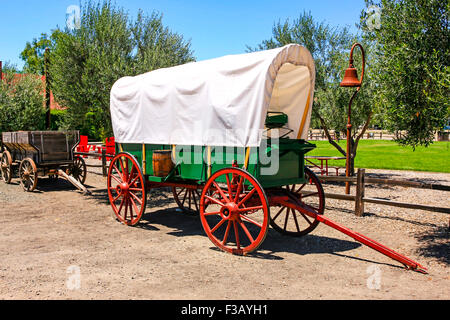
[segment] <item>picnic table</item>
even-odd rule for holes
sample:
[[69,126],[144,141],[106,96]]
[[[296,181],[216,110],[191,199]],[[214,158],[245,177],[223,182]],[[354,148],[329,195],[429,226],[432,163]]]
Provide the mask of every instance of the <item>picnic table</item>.
[[[333,156],[305,156],[305,160],[313,167],[320,169],[321,175],[326,174],[324,175],[328,176],[328,169],[331,167],[327,164],[329,160],[343,160],[347,159],[345,157]],[[338,171],[342,168],[340,167],[333,166],[333,167],[336,171],[336,175],[338,175]],[[319,160],[320,162],[320,166],[317,164],[311,161],[312,159]],[[325,164],[325,169],[324,166],[324,162]]]

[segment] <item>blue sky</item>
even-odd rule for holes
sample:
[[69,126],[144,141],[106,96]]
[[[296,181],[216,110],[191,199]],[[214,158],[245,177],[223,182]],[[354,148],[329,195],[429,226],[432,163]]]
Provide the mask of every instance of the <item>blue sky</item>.
[[[131,16],[135,16],[139,8],[150,14],[154,10],[163,14],[163,23],[173,31],[183,35],[187,39],[191,39],[192,49],[197,60],[209,59],[229,54],[237,54],[246,52],[246,45],[254,47],[263,40],[271,37],[272,27],[275,22],[295,19],[305,10],[310,11],[317,21],[324,21],[334,26],[349,26],[356,33],[355,23],[359,21],[360,12],[365,8],[364,0],[298,0],[294,1],[280,0],[217,0],[114,0],[117,5],[126,9]],[[71,5],[79,5],[81,0],[0,0],[0,6],[2,13],[0,21],[0,60],[12,62],[22,69],[23,62],[20,58],[20,53],[25,46],[26,42],[40,36],[41,33],[49,33],[57,26],[64,27],[66,23],[66,10]]]

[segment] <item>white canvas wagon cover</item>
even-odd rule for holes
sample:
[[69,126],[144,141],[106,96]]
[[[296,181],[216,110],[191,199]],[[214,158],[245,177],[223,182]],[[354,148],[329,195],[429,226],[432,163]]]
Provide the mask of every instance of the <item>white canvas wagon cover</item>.
[[313,59],[308,49],[296,44],[290,44],[283,47],[269,50],[229,56],[160,69],[133,77],[125,77],[118,80],[112,87],[110,99],[111,118],[116,142],[125,143],[218,146],[255,147],[260,145],[268,111],[283,112],[288,115],[288,127],[293,130],[289,137],[306,139],[310,120],[313,100],[315,79],[315,68]]

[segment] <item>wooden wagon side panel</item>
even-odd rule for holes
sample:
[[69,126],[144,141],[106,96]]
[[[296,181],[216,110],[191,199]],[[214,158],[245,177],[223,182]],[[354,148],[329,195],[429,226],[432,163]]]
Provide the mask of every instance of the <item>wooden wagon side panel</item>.
[[2,133],[3,144],[10,152],[15,161],[20,161],[27,157],[31,158],[39,165],[47,163],[69,162],[73,160],[73,153],[74,149],[79,142],[79,135],[78,131],[59,132],[60,131],[20,131],[16,132],[6,132]]

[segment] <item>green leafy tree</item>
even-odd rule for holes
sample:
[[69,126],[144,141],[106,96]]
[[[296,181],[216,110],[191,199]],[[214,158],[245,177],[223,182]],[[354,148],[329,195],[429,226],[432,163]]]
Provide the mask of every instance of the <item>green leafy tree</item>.
[[43,87],[42,82],[39,76],[16,74],[14,69],[8,68],[4,70],[5,75],[3,80],[0,84],[0,132],[24,130],[41,130],[45,127],[44,114],[44,108]]
[[366,0],[367,7],[375,6],[381,12],[379,26],[374,29],[371,20],[372,13],[368,10],[364,10],[361,14],[361,26],[365,33],[366,38],[376,42],[377,64],[376,68],[380,71],[375,75],[379,93],[386,116],[385,121],[387,128],[394,132],[407,132],[396,139],[399,143],[412,146],[425,145],[432,143],[435,129],[442,128],[449,119],[450,47],[450,35],[448,18],[450,5],[448,1],[434,0],[384,0],[378,1]]
[[134,22],[123,9],[112,5],[110,1],[99,3],[87,2],[82,9],[80,29],[70,30],[55,29],[52,36],[55,42],[50,55],[50,64],[51,88],[58,102],[67,108],[64,118],[64,128],[80,129],[84,133],[96,139],[112,135],[112,130],[109,107],[111,88],[115,81],[124,76],[131,76],[151,71],[155,69],[186,63],[194,60],[190,46],[190,41],[184,40],[182,36],[172,32],[162,24],[162,16],[154,12],[150,15],[139,12]]
[[[333,138],[329,131],[334,130],[339,135],[346,132],[348,104],[353,91],[340,87],[344,72],[348,66],[350,48],[355,41],[361,41],[366,51],[366,71],[363,86],[357,97],[352,104],[352,122],[353,126],[350,139],[350,172],[354,173],[354,162],[359,141],[368,127],[376,108],[374,102],[374,86],[371,75],[371,62],[369,58],[371,53],[371,47],[369,42],[365,42],[351,34],[347,27],[333,27],[323,22],[316,22],[310,13],[304,12],[292,23],[288,20],[276,23],[272,30],[273,36],[269,40],[265,40],[255,48],[247,47],[251,51],[270,49],[282,46],[291,43],[296,43],[304,46],[310,51],[315,61],[316,71],[315,98],[313,108],[312,127],[322,127],[329,141],[342,155],[346,156],[346,151]],[[354,58],[356,68],[361,72],[361,53],[355,49]]]
[[34,38],[31,42],[27,42],[25,47],[21,54],[21,58],[25,63],[24,67],[23,69],[24,73],[37,74],[44,75],[44,56],[46,47],[51,48],[53,43],[51,38],[45,33],[42,33],[39,38]]

